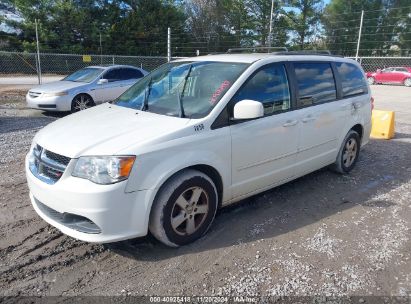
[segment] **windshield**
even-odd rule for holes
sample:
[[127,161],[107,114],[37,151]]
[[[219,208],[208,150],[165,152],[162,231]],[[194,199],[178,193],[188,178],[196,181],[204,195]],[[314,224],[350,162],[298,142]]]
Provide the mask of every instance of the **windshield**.
[[146,76],[117,99],[114,103],[115,105],[171,116],[181,117],[200,118],[205,116],[211,111],[221,98],[245,69],[249,65],[242,63],[212,62],[173,62],[164,65]]
[[97,68],[85,68],[80,70],[79,70],[70,75],[63,79],[64,81],[83,82],[89,83],[95,80],[104,70],[105,69]]

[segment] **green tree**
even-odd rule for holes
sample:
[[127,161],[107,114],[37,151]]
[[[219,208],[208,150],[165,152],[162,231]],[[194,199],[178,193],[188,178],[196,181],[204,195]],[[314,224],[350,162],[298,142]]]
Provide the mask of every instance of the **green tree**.
[[293,45],[297,47],[302,50],[309,44],[309,48],[313,47],[314,40],[316,36],[322,8],[322,0],[290,0],[286,2],[287,6],[293,8],[293,10],[285,11],[285,15],[289,18],[291,26],[295,34],[292,40]]
[[400,2],[405,6],[407,1],[375,0],[352,0],[348,1],[342,0],[333,0],[325,7],[325,13],[322,18],[325,36],[324,41],[327,47],[336,53],[347,56],[354,56],[356,52],[361,15],[361,11],[364,10],[364,18],[362,32],[361,31],[360,56],[379,56],[391,54],[393,43],[400,40],[402,28],[401,18],[396,18],[393,9]]

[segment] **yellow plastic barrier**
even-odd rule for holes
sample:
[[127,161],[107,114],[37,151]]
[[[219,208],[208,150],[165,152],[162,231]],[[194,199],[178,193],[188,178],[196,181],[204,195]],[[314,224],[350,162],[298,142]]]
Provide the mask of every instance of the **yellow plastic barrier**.
[[392,111],[372,110],[372,122],[371,137],[377,139],[390,139],[394,137],[395,131],[395,125],[394,121],[395,117],[395,113]]

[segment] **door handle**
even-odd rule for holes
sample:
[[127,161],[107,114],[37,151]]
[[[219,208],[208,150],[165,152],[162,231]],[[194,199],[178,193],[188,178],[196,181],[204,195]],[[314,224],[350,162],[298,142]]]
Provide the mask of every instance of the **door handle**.
[[311,116],[308,116],[304,118],[303,117],[302,122],[305,123],[316,120],[317,119]]
[[283,124],[283,127],[289,127],[294,126],[299,122],[296,120],[288,120],[287,122]]

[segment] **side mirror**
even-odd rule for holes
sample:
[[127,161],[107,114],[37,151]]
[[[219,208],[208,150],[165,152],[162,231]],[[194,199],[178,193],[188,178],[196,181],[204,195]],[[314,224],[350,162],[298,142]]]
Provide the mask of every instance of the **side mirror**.
[[108,83],[108,79],[99,79],[97,83],[98,85],[99,83],[99,85]]
[[377,71],[377,73],[381,73],[381,69],[377,69],[376,73]]
[[262,103],[257,101],[251,100],[242,100],[235,104],[233,116],[234,120],[240,120],[253,119],[258,118],[264,116],[264,108]]

